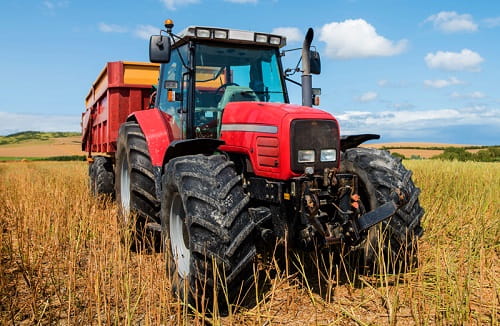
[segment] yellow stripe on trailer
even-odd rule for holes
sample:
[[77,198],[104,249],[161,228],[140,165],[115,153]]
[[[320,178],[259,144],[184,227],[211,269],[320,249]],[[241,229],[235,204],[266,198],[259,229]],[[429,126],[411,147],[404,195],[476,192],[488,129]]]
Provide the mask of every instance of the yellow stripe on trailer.
[[154,63],[134,62],[123,62],[124,68],[124,75],[123,80],[124,84],[148,84],[152,85],[158,83],[159,69],[159,64]]

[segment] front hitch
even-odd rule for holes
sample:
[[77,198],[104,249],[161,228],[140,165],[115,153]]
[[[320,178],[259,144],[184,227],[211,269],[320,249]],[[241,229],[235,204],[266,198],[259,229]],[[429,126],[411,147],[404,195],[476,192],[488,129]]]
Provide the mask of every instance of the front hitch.
[[[389,201],[370,211],[365,213],[362,200],[358,194],[358,176],[351,174],[332,173],[331,179],[329,170],[320,178],[305,177],[301,178],[300,212],[302,216],[302,223],[308,226],[300,231],[300,237],[306,246],[311,242],[315,234],[322,238],[326,246],[344,243],[350,246],[358,245],[364,239],[367,230],[373,226],[390,218],[397,212],[398,208],[405,204],[407,196],[398,189],[393,191]],[[332,215],[332,207],[337,211]],[[320,184],[327,188],[320,189]]]
[[398,206],[392,201],[390,201],[363,215],[356,221],[358,228],[360,232],[367,230],[371,227],[389,218],[395,214],[398,208]]

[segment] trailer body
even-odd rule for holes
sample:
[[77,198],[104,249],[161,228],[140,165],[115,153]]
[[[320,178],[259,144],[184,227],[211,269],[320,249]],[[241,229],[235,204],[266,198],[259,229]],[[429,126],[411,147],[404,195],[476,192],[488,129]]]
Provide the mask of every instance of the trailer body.
[[132,112],[148,109],[151,101],[152,87],[157,83],[159,71],[159,64],[138,62],[117,61],[119,62],[108,62],[92,85],[85,99],[85,111],[82,115],[82,150],[87,152],[90,156],[94,153],[103,153],[113,156],[116,151],[116,143],[120,126]]

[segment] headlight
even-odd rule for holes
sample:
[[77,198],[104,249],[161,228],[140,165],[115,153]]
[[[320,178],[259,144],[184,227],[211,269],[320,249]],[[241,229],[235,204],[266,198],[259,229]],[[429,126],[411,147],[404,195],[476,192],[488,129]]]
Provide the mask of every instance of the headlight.
[[336,161],[336,150],[334,149],[322,149],[320,153],[320,161],[323,162],[331,162]]
[[200,38],[210,38],[211,32],[209,29],[205,29],[197,28],[196,31],[196,36]]
[[298,163],[311,163],[315,162],[315,154],[314,150],[299,150],[298,153]]

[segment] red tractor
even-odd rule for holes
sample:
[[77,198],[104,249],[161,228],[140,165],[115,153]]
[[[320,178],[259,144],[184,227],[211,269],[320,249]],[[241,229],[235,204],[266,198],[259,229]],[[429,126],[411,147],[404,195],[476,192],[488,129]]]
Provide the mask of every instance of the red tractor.
[[[155,230],[160,232],[167,259],[167,271],[172,277],[174,290],[180,297],[194,299],[201,296],[201,289],[210,294],[221,282],[217,274],[222,276],[230,300],[238,296],[243,286],[253,281],[253,263],[259,251],[279,243],[308,251],[318,247],[337,254],[346,248],[363,253],[362,265],[378,264],[377,254],[384,253],[394,262],[408,262],[417,238],[422,234],[421,221],[424,212],[418,201],[419,192],[401,161],[384,151],[356,146],[379,135],[339,136],[339,123],[331,114],[312,107],[318,93],[312,89],[311,74],[320,73],[319,53],[310,50],[314,32],[309,28],[302,49],[302,83],[302,105],[291,105],[285,83],[291,70],[283,70],[281,59],[286,39],[279,35],[209,27],[189,27],[177,35],[172,32],[173,23],[167,19],[164,30],[150,39],[150,61],[158,64],[109,63],[92,88],[87,99],[87,110],[83,116],[83,148],[89,152],[91,185],[94,192],[113,194],[119,204],[121,220],[127,224],[135,216],[137,230]],[[151,72],[158,81],[154,94],[150,96],[152,82]],[[107,154],[92,158],[93,151]],[[381,239],[378,230],[383,230],[386,237]]]

